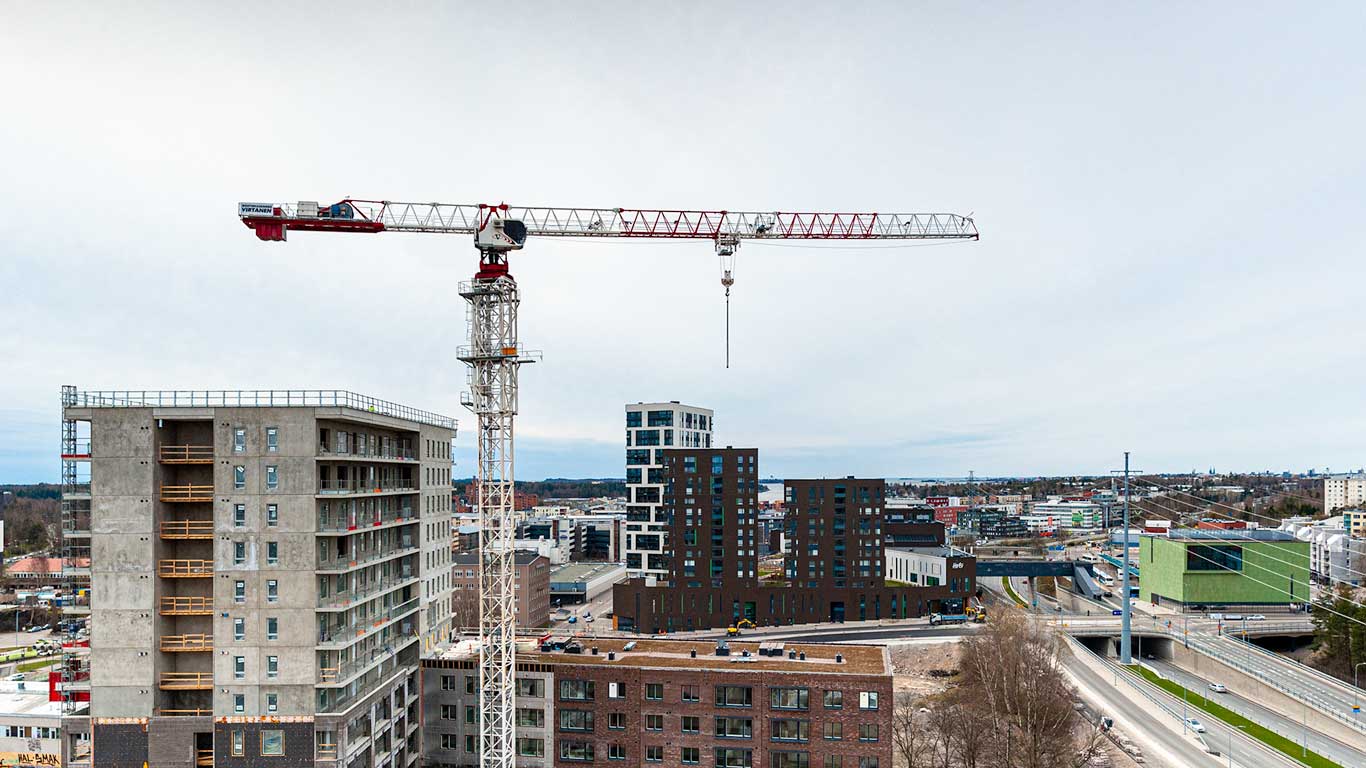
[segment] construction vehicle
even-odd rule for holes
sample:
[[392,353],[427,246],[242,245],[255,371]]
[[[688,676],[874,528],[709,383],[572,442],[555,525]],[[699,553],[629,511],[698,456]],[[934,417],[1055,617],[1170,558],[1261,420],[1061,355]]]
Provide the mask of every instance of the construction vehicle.
[[937,626],[970,623],[983,623],[986,619],[986,612],[970,608],[968,613],[953,614],[933,613],[930,615],[929,622],[931,626]]
[[727,628],[727,635],[732,637],[737,636],[745,629],[753,629],[757,626],[751,620],[742,618],[737,622]]
[[469,389],[461,402],[477,416],[477,503],[480,527],[479,767],[514,768],[515,625],[514,508],[514,432],[520,366],[538,360],[539,353],[523,349],[518,336],[519,289],[509,270],[508,254],[524,247],[529,236],[549,237],[685,239],[711,241],[721,264],[721,281],[726,297],[726,364],[729,368],[729,305],[737,251],[743,241],[785,240],[942,241],[979,239],[978,231],[972,218],[950,213],[808,213],[606,208],[561,208],[476,204],[405,203],[346,198],[324,208],[312,200],[297,204],[239,203],[237,217],[263,241],[285,241],[289,231],[366,233],[405,232],[472,236],[479,255],[478,270],[470,281],[459,284],[458,292],[469,304],[469,345],[457,348],[457,358],[469,365]]

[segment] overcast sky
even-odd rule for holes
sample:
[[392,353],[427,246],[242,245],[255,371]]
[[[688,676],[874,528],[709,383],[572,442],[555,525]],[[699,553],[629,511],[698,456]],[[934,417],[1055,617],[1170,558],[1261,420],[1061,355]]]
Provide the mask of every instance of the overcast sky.
[[6,91],[0,114],[0,483],[58,479],[59,388],[343,388],[461,417],[457,475],[472,472],[472,418],[458,405],[466,374],[452,350],[466,335],[457,282],[473,274],[477,252],[460,236],[294,234],[287,243],[260,243],[235,219],[236,202],[381,198],[419,201],[766,210],[952,211],[976,216],[980,243],[882,250],[744,245],[732,301],[733,367],[723,368],[724,304],[710,245],[534,241],[511,261],[523,291],[521,338],[546,358],[523,371],[517,476],[623,476],[623,403],[674,399],[715,409],[718,443],[758,447],[765,476],[1105,473],[1130,449],[1143,470],[1349,468],[1366,463],[1366,351],[1362,344],[1363,141],[1366,5],[1233,3],[851,4],[566,3],[562,4],[352,4],[5,4],[0,11],[0,64]]

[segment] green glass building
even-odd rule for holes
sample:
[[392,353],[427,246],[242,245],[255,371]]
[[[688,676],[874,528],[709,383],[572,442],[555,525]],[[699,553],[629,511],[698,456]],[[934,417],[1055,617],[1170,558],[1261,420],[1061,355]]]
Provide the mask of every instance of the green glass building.
[[1284,606],[1309,602],[1309,544],[1284,531],[1272,530],[1230,530],[1172,529],[1169,535],[1145,535],[1140,538],[1138,557],[1140,598],[1149,602],[1188,608],[1195,606]]

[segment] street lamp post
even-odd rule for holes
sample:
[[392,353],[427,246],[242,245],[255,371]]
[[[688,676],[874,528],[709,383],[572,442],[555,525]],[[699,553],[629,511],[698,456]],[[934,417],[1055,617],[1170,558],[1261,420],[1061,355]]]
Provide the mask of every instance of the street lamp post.
[[[1233,730],[1229,730],[1229,745],[1228,768],[1232,768],[1233,762]],[[1247,727],[1243,725],[1237,725],[1236,729],[1244,729]]]

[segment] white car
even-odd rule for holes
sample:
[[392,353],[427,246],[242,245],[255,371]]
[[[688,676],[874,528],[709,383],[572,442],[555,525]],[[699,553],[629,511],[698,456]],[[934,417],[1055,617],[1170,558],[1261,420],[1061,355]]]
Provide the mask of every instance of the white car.
[[1245,620],[1250,621],[1260,621],[1265,620],[1266,616],[1259,614],[1253,614],[1245,616]]
[[1213,692],[1220,693],[1227,693],[1227,688],[1223,684],[1215,683],[1211,683],[1208,685],[1208,689]]
[[1185,723],[1188,728],[1197,733],[1205,733],[1206,729],[1196,718],[1186,718]]

